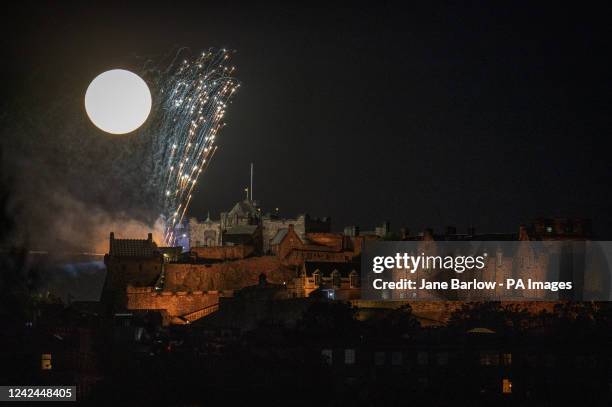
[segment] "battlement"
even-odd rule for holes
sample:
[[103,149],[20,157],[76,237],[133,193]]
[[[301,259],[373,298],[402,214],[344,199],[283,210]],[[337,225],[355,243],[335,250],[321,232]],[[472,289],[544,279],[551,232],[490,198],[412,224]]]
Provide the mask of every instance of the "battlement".
[[126,289],[126,295],[147,295],[159,297],[180,296],[178,297],[188,296],[192,297],[203,296],[208,296],[229,297],[233,296],[234,290],[209,290],[205,291],[199,290],[192,291],[182,290],[178,290],[172,291],[168,290],[158,291],[153,288],[148,286],[144,287],[140,287],[128,285]]
[[157,310],[164,311],[167,316],[171,320],[176,317],[180,318],[206,308],[218,305],[220,296],[233,295],[233,293],[227,292],[221,293],[217,291],[206,292],[168,291],[157,292],[144,290],[139,288],[129,287],[126,293],[127,299],[127,309],[132,310]]
[[223,246],[201,247],[192,247],[191,252],[195,255],[197,259],[218,260],[228,260],[243,259],[251,255],[255,250],[254,246],[244,245],[236,245],[232,246]]
[[251,257],[247,259],[209,264],[200,264],[170,263],[165,266],[165,289],[169,291],[187,291],[194,292],[199,291],[211,293],[216,292],[222,292],[240,289],[252,285],[256,285],[261,274],[265,274],[270,282],[281,284],[292,280],[296,274],[296,270],[283,268],[276,256],[264,256],[262,257]]

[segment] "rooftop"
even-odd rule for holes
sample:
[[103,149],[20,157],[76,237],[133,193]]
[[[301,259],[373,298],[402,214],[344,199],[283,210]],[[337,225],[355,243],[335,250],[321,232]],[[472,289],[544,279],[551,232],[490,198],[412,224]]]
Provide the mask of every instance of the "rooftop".
[[152,257],[158,253],[158,248],[156,244],[152,239],[152,235],[150,232],[147,239],[115,239],[112,231],[110,237],[110,246],[109,255],[115,257]]

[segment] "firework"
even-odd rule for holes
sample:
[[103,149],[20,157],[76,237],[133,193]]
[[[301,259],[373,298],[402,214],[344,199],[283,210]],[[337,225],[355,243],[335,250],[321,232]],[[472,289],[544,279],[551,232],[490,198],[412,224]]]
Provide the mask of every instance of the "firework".
[[215,142],[220,130],[226,125],[223,120],[227,108],[240,84],[233,76],[234,67],[230,65],[230,51],[211,49],[200,54],[196,57],[186,57],[179,51],[174,60],[159,78],[157,85],[158,94],[154,120],[152,126],[154,149],[154,180],[157,187],[162,218],[165,223],[164,239],[166,244],[175,245],[175,227],[182,222],[190,202],[193,190],[200,175],[205,171],[217,148]]

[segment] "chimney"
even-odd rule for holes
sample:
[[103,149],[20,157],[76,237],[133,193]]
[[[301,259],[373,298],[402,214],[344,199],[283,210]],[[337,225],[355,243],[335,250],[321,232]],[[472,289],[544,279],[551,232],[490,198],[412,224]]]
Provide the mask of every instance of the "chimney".
[[114,243],[114,232],[110,232],[109,252],[110,255],[112,255],[114,251],[113,249]]
[[146,239],[150,242],[152,242],[152,233],[148,233],[148,238]]

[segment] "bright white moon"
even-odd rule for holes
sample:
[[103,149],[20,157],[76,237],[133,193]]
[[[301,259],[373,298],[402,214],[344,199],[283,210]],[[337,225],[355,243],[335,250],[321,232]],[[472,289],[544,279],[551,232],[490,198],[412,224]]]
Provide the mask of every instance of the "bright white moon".
[[123,134],[131,132],[137,129],[145,122],[150,112],[152,103],[151,94],[147,85],[141,77],[129,71],[120,69],[115,69],[104,72],[96,77],[90,84],[85,94],[85,108],[88,116],[95,126],[106,132],[113,134]]

